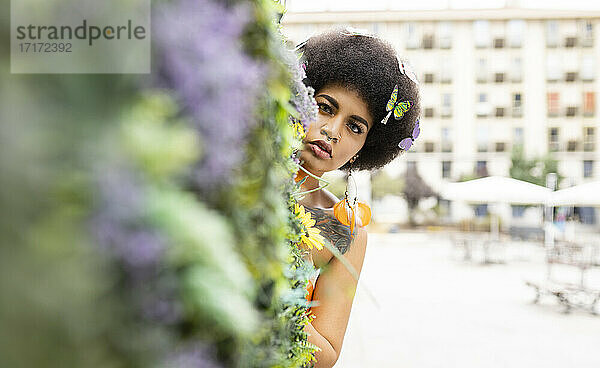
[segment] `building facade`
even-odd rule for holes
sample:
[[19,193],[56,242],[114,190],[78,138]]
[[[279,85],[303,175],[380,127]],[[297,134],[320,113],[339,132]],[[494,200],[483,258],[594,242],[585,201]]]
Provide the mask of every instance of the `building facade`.
[[[468,177],[487,175],[509,176],[512,148],[522,144],[526,158],[541,157],[549,153],[558,161],[558,171],[565,178],[561,183],[562,187],[600,179],[598,96],[600,77],[596,71],[600,62],[600,11],[533,10],[510,7],[498,9],[461,10],[288,13],[283,20],[284,34],[296,44],[315,33],[339,24],[368,30],[391,42],[402,57],[408,59],[419,76],[422,94],[421,135],[412,149],[385,169],[392,177],[402,175],[408,165],[416,165],[421,176],[435,190],[440,190],[446,182]],[[478,212],[464,205],[443,203],[454,219],[471,216]],[[507,218],[523,217],[523,210],[514,207],[505,209]],[[590,220],[596,222],[592,211]]]

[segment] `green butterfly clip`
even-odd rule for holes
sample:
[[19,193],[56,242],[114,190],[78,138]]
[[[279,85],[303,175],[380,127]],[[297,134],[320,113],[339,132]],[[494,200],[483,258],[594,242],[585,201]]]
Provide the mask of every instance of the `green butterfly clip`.
[[398,85],[395,85],[394,89],[388,102],[386,106],[386,110],[388,113],[385,118],[380,122],[386,125],[389,118],[393,111],[395,120],[398,120],[402,118],[406,112],[410,109],[411,105],[410,101],[405,101],[397,102],[398,94]]

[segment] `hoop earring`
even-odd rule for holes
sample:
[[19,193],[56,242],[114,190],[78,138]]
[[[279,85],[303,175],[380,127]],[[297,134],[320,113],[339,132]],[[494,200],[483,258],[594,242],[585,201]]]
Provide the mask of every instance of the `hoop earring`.
[[356,183],[352,174],[352,164],[358,156],[354,156],[350,162],[350,163],[345,194],[344,198],[334,205],[333,209],[334,215],[341,223],[350,227],[351,238],[354,238],[355,234],[355,226],[365,226],[369,224],[371,219],[371,209],[366,203],[357,201],[357,188]]

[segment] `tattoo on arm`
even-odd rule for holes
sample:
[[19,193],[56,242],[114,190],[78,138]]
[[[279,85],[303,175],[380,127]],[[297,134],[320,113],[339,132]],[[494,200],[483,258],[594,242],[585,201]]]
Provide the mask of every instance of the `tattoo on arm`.
[[342,254],[346,253],[351,243],[352,239],[350,232],[350,227],[339,222],[334,216],[327,213],[321,209],[308,207],[304,206],[306,210],[311,212],[313,218],[316,222],[315,227],[321,230],[321,234],[333,244],[340,252]]

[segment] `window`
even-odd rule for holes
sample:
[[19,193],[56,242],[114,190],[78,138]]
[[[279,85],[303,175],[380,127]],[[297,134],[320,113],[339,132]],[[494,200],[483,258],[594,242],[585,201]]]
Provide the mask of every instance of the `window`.
[[522,59],[518,57],[513,59],[512,59],[510,75],[511,75],[511,81],[516,83],[521,82],[522,78]]
[[489,130],[487,126],[477,126],[477,151],[480,152],[486,152],[488,151],[489,139]]
[[435,146],[433,142],[427,141],[426,141],[424,145],[425,147],[425,152],[432,153],[430,152],[434,152],[435,148],[434,148]]
[[558,22],[554,20],[551,20],[546,22],[546,46],[549,47],[557,47],[558,45],[559,34],[558,33]]
[[594,38],[593,25],[592,21],[588,20],[584,22],[583,27],[582,41],[581,43],[583,47],[589,47],[593,46]]
[[476,176],[481,177],[485,177],[489,175],[488,173],[487,166],[487,161],[481,160],[476,162]]
[[521,93],[514,93],[512,97],[513,118],[514,117],[521,117],[522,115],[522,97]]
[[579,221],[584,224],[588,224],[592,225],[596,224],[595,208],[593,207],[574,207],[573,210],[574,215],[578,216],[579,217]]
[[595,92],[587,91],[589,92],[584,92],[583,114],[587,117],[594,116],[595,112]]
[[452,24],[449,22],[443,22],[439,23],[439,28],[438,32],[439,36],[439,41],[438,41],[440,49],[450,49],[452,45]]
[[486,59],[482,58],[478,59],[476,74],[477,82],[480,83],[485,83],[487,80],[487,66]]
[[498,83],[503,83],[505,79],[505,73],[495,73],[495,82]]
[[423,36],[423,40],[422,44],[424,49],[433,49],[434,45],[434,35],[432,34],[424,34]]
[[575,140],[569,140],[567,143],[567,151],[572,152],[576,151],[577,150],[578,142]]
[[428,118],[430,118],[434,116],[434,108],[430,107],[428,107],[424,109],[424,116]]
[[549,131],[549,151],[558,151],[559,149],[559,129],[557,128],[550,128]]
[[569,117],[573,117],[577,115],[577,107],[575,106],[568,106],[566,110],[566,116]]
[[384,27],[381,27],[382,24],[378,22],[375,22],[371,23],[371,29],[373,34],[379,35],[381,33],[380,30],[380,29]]
[[496,110],[495,116],[498,117],[504,117],[505,115],[505,111],[504,107],[497,107]]
[[576,81],[577,77],[577,72],[567,72],[565,75],[565,81],[568,82],[572,82]]
[[559,112],[560,105],[559,104],[559,93],[557,92],[548,92],[547,95],[547,100],[548,116],[558,116]]
[[449,127],[443,127],[441,130],[441,151],[444,152],[452,152],[452,148],[451,131]]
[[497,38],[495,39],[494,40],[494,48],[498,49],[503,48],[504,48],[504,38]]
[[434,74],[432,73],[425,73],[424,76],[424,83],[429,84],[433,83],[434,81]]
[[522,45],[523,36],[525,32],[525,20],[510,20],[508,23],[508,43],[509,47],[514,48],[520,48]]
[[521,127],[518,127],[514,128],[513,136],[513,140],[515,144],[523,144],[524,140],[524,135],[523,128]]
[[583,149],[585,151],[590,152],[595,150],[595,128],[593,127],[588,127],[584,128]]
[[506,148],[506,146],[505,142],[496,142],[495,145],[495,151],[498,152],[505,152]]
[[419,47],[420,42],[419,37],[417,33],[417,29],[416,24],[412,23],[408,23],[407,26],[407,41],[406,48],[409,49],[415,49]]
[[484,217],[488,215],[488,205],[486,204],[478,204],[480,205],[475,205],[474,208],[475,216],[478,217]]
[[485,20],[478,20],[473,22],[473,32],[475,39],[475,46],[478,48],[485,48],[490,46],[490,42],[491,38],[490,33],[490,25],[489,21]]
[[524,216],[524,211],[525,213],[526,206],[522,205],[511,205],[512,215],[513,218],[520,218]]
[[441,116],[444,117],[451,117],[452,115],[452,107],[451,94],[447,93],[443,93],[445,94],[442,94],[442,107]]
[[442,178],[450,178],[451,176],[451,161],[442,161]]
[[547,81],[551,82],[555,82],[559,80],[561,75],[561,67],[560,60],[558,56],[559,55],[548,55],[547,60]]
[[476,116],[479,117],[487,117],[490,113],[490,107],[487,102],[487,94],[485,93],[479,93],[478,96],[478,102],[476,108]]
[[440,76],[441,82],[444,83],[451,83],[452,81],[452,75],[453,71],[451,62],[449,60],[445,60],[441,65]]
[[594,161],[590,160],[584,160],[583,163],[583,174],[584,178],[590,178],[594,176],[593,169],[593,167]]
[[581,74],[581,79],[586,82],[592,81],[595,79],[595,75],[594,58],[592,55],[585,55],[582,59],[581,70],[580,68]]
[[566,48],[572,48],[576,46],[577,41],[576,37],[566,37],[565,40],[564,44]]

